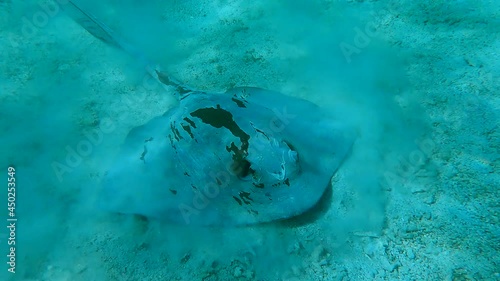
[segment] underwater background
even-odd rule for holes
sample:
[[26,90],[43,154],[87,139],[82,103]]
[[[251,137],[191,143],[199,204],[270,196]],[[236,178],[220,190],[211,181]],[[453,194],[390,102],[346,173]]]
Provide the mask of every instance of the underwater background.
[[169,89],[145,83],[146,71],[135,58],[96,39],[64,13],[65,0],[16,1],[0,0],[0,173],[1,215],[8,227],[8,167],[14,167],[16,184],[15,273],[9,272],[11,228],[0,227],[0,280],[48,281],[113,280],[500,280],[500,134],[500,1],[421,1],[303,0],[292,1],[192,0],[181,1],[91,0],[77,2],[184,84],[206,92],[221,92],[237,86],[255,86],[303,98],[333,111],[355,127],[358,135],[350,156],[333,176],[329,198],[304,216],[285,221],[245,227],[189,227],[107,212],[97,204],[102,180],[129,131],[166,112],[177,103]]

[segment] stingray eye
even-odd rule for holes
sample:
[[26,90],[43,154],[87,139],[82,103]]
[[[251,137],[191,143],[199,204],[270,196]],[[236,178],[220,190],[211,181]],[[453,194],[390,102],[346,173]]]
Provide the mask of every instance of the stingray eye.
[[250,179],[249,175],[254,172],[253,171],[250,166],[251,166],[251,163],[245,159],[239,159],[241,160],[236,160],[232,163],[231,167],[231,171],[239,178],[243,180],[248,180]]
[[288,152],[288,156],[290,160],[294,163],[298,161],[298,153],[296,151],[290,150]]

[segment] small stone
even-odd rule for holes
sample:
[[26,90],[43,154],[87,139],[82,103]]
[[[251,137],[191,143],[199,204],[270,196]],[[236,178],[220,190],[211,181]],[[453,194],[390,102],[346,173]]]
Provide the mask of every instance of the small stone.
[[409,224],[406,228],[406,232],[409,233],[418,231],[418,228],[416,224],[410,223],[412,224]]
[[287,250],[287,253],[290,254],[294,253],[298,253],[299,251],[302,247],[301,243],[297,241],[296,242],[289,246]]
[[421,193],[425,193],[427,191],[425,186],[423,185],[418,185],[414,184],[416,185],[411,185],[411,192],[414,194]]
[[435,203],[436,201],[436,196],[433,194],[430,195],[426,198],[424,202],[427,204],[431,205]]
[[432,214],[430,212],[426,212],[423,214],[423,218],[427,220],[430,220],[432,218]]
[[413,250],[410,248],[407,250],[407,254],[408,258],[413,260],[414,258],[415,260],[415,255]]
[[299,267],[296,266],[292,266],[291,269],[292,272],[295,276],[299,276],[300,275],[300,271]]
[[241,267],[237,267],[234,269],[233,276],[237,278],[242,276],[243,272],[243,271]]
[[387,270],[390,272],[392,272],[401,266],[400,265],[399,263],[395,263],[393,264],[392,264],[390,268]]
[[181,258],[180,263],[183,264],[184,264],[190,260],[191,256],[189,252],[187,253]]
[[311,255],[312,260],[317,262],[320,261],[321,257],[325,255],[326,254],[326,250],[325,249],[322,245],[318,245],[313,251]]
[[244,277],[247,279],[253,279],[254,275],[254,272],[250,270],[248,270],[244,273]]
[[78,264],[75,267],[75,272],[79,274],[85,271],[86,269],[87,271],[87,267],[86,265]]

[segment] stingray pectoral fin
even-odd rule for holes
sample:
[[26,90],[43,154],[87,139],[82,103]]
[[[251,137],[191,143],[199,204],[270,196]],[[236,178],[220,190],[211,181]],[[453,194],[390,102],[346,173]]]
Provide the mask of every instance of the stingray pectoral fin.
[[169,129],[169,117],[161,116],[155,118],[144,125],[135,128],[130,131],[120,151],[116,157],[114,164],[106,173],[102,181],[99,205],[105,210],[121,213],[139,214],[156,218],[164,209],[165,204],[172,204],[167,201],[162,201],[157,198],[170,198],[170,187],[176,185],[163,175],[172,169],[172,150],[168,139]]
[[303,129],[309,128],[308,134],[301,134],[296,130],[288,130],[286,134],[295,140],[294,144],[301,153],[300,156],[302,160],[307,162],[312,165],[316,169],[328,174],[333,175],[348,156],[356,138],[356,133],[352,128],[339,124],[331,119],[326,119],[313,124],[297,124],[300,122],[291,122],[291,126],[296,126],[295,128],[303,127]]
[[[252,203],[252,208],[260,213],[255,216],[249,215],[238,220],[239,223],[260,222],[289,218],[307,211],[316,205],[326,189],[330,187],[331,178],[348,156],[356,137],[354,129],[347,123],[340,120],[328,110],[306,100],[259,88],[244,87],[230,90],[225,95],[236,98],[245,103],[245,108],[240,108],[237,103],[233,105],[233,114],[236,121],[249,132],[254,131],[250,140],[255,142],[257,155],[249,157],[255,166],[256,159],[268,159],[260,162],[260,167],[273,168],[269,163],[280,164],[272,158],[265,158],[274,150],[273,140],[283,140],[294,153],[287,159],[297,159],[299,168],[293,173],[285,171],[278,176],[279,169],[264,170],[265,174],[260,176],[271,175],[268,180],[272,180],[273,172],[276,176],[274,183],[264,185],[252,190],[252,196],[256,199]],[[274,158],[281,158],[283,154],[277,153]],[[261,136],[257,140],[254,136]],[[280,180],[283,173],[284,179]]]
[[274,195],[272,210],[268,210],[275,219],[281,219],[290,218],[303,213],[309,210],[315,206],[325,192],[327,188],[331,188],[331,178],[350,154],[356,136],[351,128],[336,124],[331,118],[312,125],[310,123],[298,121],[290,123],[290,129],[284,131],[283,136],[292,143],[300,161],[301,171],[297,176],[289,177],[290,186],[284,192],[273,190]]

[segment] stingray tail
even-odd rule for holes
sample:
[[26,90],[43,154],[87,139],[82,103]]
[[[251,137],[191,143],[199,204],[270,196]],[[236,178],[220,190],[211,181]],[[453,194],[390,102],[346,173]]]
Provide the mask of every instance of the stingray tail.
[[76,22],[85,29],[92,35],[103,42],[116,48],[120,49],[133,56],[141,62],[146,65],[146,69],[149,74],[159,82],[165,85],[174,87],[176,90],[176,96],[179,100],[184,94],[196,91],[184,85],[183,85],[178,81],[161,70],[158,64],[153,63],[135,48],[124,40],[109,27],[107,25],[100,21],[93,15],[83,9],[73,1],[69,0],[67,5],[64,5],[65,12]]

